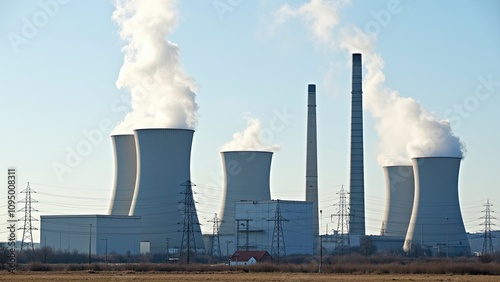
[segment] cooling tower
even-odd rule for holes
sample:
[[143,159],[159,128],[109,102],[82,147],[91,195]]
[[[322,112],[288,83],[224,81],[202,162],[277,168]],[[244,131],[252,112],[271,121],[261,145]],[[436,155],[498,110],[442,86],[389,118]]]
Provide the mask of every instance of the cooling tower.
[[[130,216],[141,216],[140,241],[150,241],[150,253],[166,253],[166,237],[170,238],[170,248],[180,248],[183,234],[184,206],[183,202],[185,197],[184,193],[185,187],[180,185],[190,180],[190,162],[191,148],[194,131],[185,129],[140,129],[134,131],[137,153],[137,176],[134,194],[130,211]],[[204,249],[198,218],[196,212],[193,216],[193,225],[196,249]]]
[[[317,137],[316,114],[316,85],[312,84],[308,84],[308,98],[307,129],[307,141],[306,164],[306,201],[309,201],[313,203],[313,238],[319,239],[318,201],[318,187],[317,164]],[[313,247],[316,253],[319,249],[317,240],[314,240]]]
[[236,231],[235,204],[236,202],[244,200],[258,201],[265,200],[271,200],[270,189],[270,171],[273,152],[257,151],[227,151],[221,152],[224,174],[224,189],[222,201],[222,222],[220,226],[219,233],[223,241],[228,240],[234,240]]
[[114,154],[115,170],[113,192],[109,209],[109,215],[128,215],[130,210],[132,200],[134,193],[136,178],[136,169],[137,161],[136,154],[135,137],[131,134],[126,135],[115,135],[111,136]]
[[350,171],[350,210],[349,233],[353,235],[365,235],[365,214],[364,191],[364,169],[363,146],[363,123],[362,100],[362,59],[361,54],[353,54],[352,77],[352,94],[351,117]]
[[465,254],[467,256],[470,252],[470,248],[463,222],[459,203],[458,186],[459,171],[461,159],[450,157],[426,157],[422,158],[413,158],[412,161],[415,179],[415,194],[413,208],[409,226],[405,241],[404,250],[408,252],[415,245],[421,246],[425,249],[430,249],[434,251],[452,256]]
[[404,238],[406,235],[412,211],[414,198],[414,183],[413,166],[383,166],[386,186],[386,197],[385,214],[382,225],[381,235],[390,236],[394,236]]

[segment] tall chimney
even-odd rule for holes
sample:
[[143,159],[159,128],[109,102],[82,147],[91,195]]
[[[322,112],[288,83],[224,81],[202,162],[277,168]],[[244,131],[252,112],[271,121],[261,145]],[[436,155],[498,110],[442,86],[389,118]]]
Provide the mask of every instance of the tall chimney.
[[310,201],[313,202],[313,238],[315,238],[313,246],[315,254],[319,252],[319,230],[318,207],[318,186],[317,163],[317,141],[316,118],[316,85],[312,84],[308,84],[308,104],[307,127],[307,145],[306,168],[306,201]]
[[349,233],[353,235],[365,235],[365,214],[364,191],[364,169],[363,146],[363,124],[362,101],[362,58],[360,53],[353,54],[352,79],[352,97],[351,120],[351,148],[350,171],[350,212]]

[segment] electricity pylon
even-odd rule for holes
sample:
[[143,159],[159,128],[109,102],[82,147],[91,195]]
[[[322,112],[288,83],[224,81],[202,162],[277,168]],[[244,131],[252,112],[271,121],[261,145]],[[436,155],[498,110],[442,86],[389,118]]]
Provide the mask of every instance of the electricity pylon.
[[189,180],[180,185],[185,187],[184,192],[182,192],[185,196],[183,202],[184,206],[184,210],[183,215],[184,215],[183,224],[183,233],[180,252],[182,260],[188,264],[196,259],[196,246],[193,226],[196,224],[194,217],[196,214],[195,201],[194,203],[193,195],[192,186],[196,186]]
[[289,221],[283,217],[281,213],[280,204],[280,200],[277,200],[275,215],[273,219],[267,220],[276,222],[274,223],[273,237],[271,251],[273,256],[275,256],[279,265],[280,262],[280,258],[286,256],[286,250],[284,237],[283,226],[283,222]]
[[491,219],[497,219],[491,216],[491,212],[494,212],[489,208],[492,206],[487,198],[487,202],[484,206],[486,207],[484,211],[482,211],[486,214],[480,219],[484,219],[484,223],[480,225],[484,225],[484,237],[482,249],[482,254],[491,253],[495,252],[494,251],[494,250],[492,242],[492,238],[491,225],[495,225],[491,223]]
[[220,244],[219,231],[219,225],[222,221],[221,222],[218,218],[217,213],[215,213],[213,220],[209,220],[208,222],[213,222],[213,231],[211,248],[211,252],[210,252],[212,257],[218,257],[218,258],[222,257]]
[[17,229],[19,230],[23,229],[23,233],[21,245],[21,250],[25,249],[24,248],[26,244],[29,249],[30,247],[34,253],[34,248],[32,230],[38,230],[31,222],[39,220],[32,216],[32,212],[37,212],[37,210],[32,207],[32,203],[36,203],[36,200],[32,199],[31,193],[37,193],[30,188],[29,181],[27,184],[27,188],[20,192],[26,194],[25,198],[19,201],[19,203],[25,203],[24,207],[17,211],[24,211],[24,216],[17,221],[24,221],[24,226]]

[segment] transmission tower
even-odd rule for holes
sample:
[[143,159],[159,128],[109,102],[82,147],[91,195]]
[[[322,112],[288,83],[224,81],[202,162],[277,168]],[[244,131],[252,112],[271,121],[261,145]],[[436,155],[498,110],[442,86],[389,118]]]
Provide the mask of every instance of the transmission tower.
[[349,224],[349,216],[350,216],[346,200],[346,193],[342,185],[339,195],[339,208],[337,214],[338,220],[338,224],[337,229],[338,233],[336,237],[336,253],[343,254],[347,253],[350,247],[350,241],[348,228]]
[[218,257],[218,258],[222,257],[220,244],[219,231],[219,224],[224,221],[220,221],[218,218],[217,213],[215,213],[214,218],[213,220],[209,220],[208,222],[213,222],[213,231],[211,249],[211,256],[214,257]]
[[272,255],[277,258],[277,262],[279,265],[281,256],[286,256],[286,250],[283,229],[283,222],[289,221],[283,217],[281,213],[280,204],[280,200],[277,200],[275,215],[273,219],[267,220],[276,222],[274,223],[273,237],[271,251]]
[[184,206],[184,210],[183,215],[184,215],[183,224],[183,231],[180,254],[182,260],[188,264],[196,259],[196,246],[194,234],[194,230],[193,225],[197,224],[194,219],[194,215],[196,214],[195,204],[193,196],[192,186],[196,186],[191,181],[187,180],[187,181],[180,185],[185,187],[184,192],[182,192],[185,196],[182,202]]
[[492,238],[491,225],[495,225],[491,223],[491,219],[497,219],[491,216],[491,212],[494,212],[489,208],[493,205],[489,203],[489,199],[487,199],[487,201],[485,205],[484,206],[486,207],[484,211],[482,211],[486,214],[480,219],[484,219],[484,223],[480,225],[484,225],[484,237],[482,249],[482,254],[491,253],[495,252],[494,251],[494,250],[492,242]]
[[32,207],[32,203],[36,203],[36,200],[32,199],[31,193],[37,193],[30,188],[29,181],[27,184],[27,188],[20,192],[26,194],[24,199],[20,200],[19,203],[25,203],[24,207],[17,211],[24,211],[24,216],[17,221],[24,221],[24,226],[17,229],[19,230],[23,229],[23,233],[21,245],[21,250],[25,249],[24,248],[26,244],[29,249],[30,247],[34,253],[34,248],[32,230],[38,230],[34,225],[33,227],[32,221],[39,221],[32,216],[32,212],[37,212],[37,210]]

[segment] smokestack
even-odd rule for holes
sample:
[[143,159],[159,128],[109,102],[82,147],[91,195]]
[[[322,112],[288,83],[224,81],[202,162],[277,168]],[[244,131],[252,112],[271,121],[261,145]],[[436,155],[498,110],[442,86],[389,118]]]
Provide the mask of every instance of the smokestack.
[[[271,163],[273,152],[261,151],[227,151],[221,152],[224,174],[224,181],[223,204],[221,214],[221,223],[219,233],[222,241],[229,240],[231,241],[236,239],[235,233],[236,229],[235,206],[236,202],[245,200],[254,201],[271,200],[270,189],[270,175]],[[229,250],[234,252],[234,248],[238,242],[234,241]]]
[[313,226],[314,250],[316,254],[319,249],[318,243],[319,233],[318,203],[318,186],[317,163],[317,138],[316,115],[316,85],[312,84],[308,84],[308,98],[307,131],[307,142],[306,165],[306,201],[313,202]]
[[351,119],[351,146],[350,169],[350,212],[349,233],[353,235],[365,235],[365,214],[364,191],[364,168],[363,145],[363,123],[362,100],[362,58],[360,53],[353,54],[352,71],[352,96]]
[[[165,253],[165,238],[170,237],[170,248],[180,249],[183,232],[179,232],[183,227],[177,223],[184,221],[183,209],[184,195],[184,187],[180,185],[190,179],[190,159],[192,142],[194,131],[187,129],[167,129],[142,129],[134,130],[137,152],[137,172],[135,189],[129,216],[141,216],[140,241],[149,241],[151,253]],[[204,249],[197,213],[193,215],[194,221],[193,225],[196,247],[198,249]]]
[[435,250],[442,255],[446,254],[451,256],[464,255],[470,255],[470,248],[461,213],[458,194],[458,183],[461,158],[447,157],[424,157],[420,158],[413,158],[412,161],[415,179],[415,194],[413,208],[409,226],[405,241],[404,250],[407,252],[411,251],[412,245],[418,245],[431,250]]
[[386,199],[385,214],[382,225],[381,235],[390,236],[395,236],[403,238],[406,236],[411,216],[414,198],[414,182],[413,167],[409,165],[404,166],[384,166],[383,168],[385,177],[386,189]]
[[136,148],[134,135],[130,134],[126,134],[124,135],[115,135],[111,136],[114,154],[115,170],[113,193],[109,209],[109,215],[128,215],[130,210],[132,200],[134,193],[136,178]]

